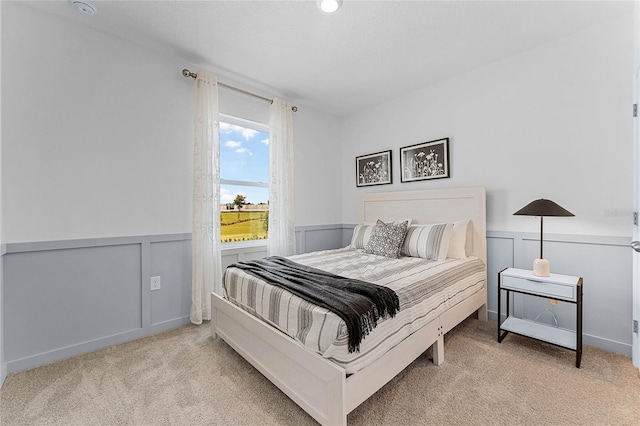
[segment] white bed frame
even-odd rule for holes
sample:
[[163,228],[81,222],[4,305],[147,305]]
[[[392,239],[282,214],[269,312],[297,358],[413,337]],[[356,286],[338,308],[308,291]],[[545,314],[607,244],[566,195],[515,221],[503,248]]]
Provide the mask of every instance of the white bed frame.
[[[311,416],[323,425],[347,425],[347,414],[367,399],[433,345],[433,364],[440,365],[444,360],[444,334],[476,311],[480,320],[486,321],[487,292],[485,268],[485,284],[483,290],[443,313],[371,364],[348,377],[344,369],[319,355],[310,351],[288,336],[235,306],[216,294],[212,294],[212,313],[211,328],[214,338],[219,336]],[[481,187],[444,189],[365,194],[360,197],[360,222],[372,222],[379,218],[386,220],[411,218],[414,224],[422,224],[471,219],[473,225],[467,235],[467,254],[481,258],[486,266],[486,226],[485,189]]]

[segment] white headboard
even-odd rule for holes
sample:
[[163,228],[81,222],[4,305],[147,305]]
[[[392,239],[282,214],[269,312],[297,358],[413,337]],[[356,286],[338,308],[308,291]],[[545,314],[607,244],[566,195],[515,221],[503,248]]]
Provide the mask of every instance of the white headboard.
[[398,220],[411,218],[413,224],[448,223],[459,220],[470,219],[473,225],[468,235],[467,246],[468,254],[481,258],[487,265],[486,244],[486,195],[484,186],[464,188],[438,189],[364,194],[360,196],[360,223],[369,222],[374,222],[378,219],[387,220]]

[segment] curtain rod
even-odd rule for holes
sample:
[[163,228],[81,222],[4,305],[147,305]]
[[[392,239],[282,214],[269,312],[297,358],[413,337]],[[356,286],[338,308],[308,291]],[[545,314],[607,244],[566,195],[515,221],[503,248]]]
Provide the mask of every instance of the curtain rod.
[[[218,86],[231,90],[268,102],[271,104],[273,103],[273,99],[268,98],[249,92],[221,82],[217,82]],[[196,79],[198,74],[192,72],[187,69],[183,69],[181,74],[185,77],[190,77]],[[297,112],[298,109],[297,106],[292,106],[291,109],[293,112]]]

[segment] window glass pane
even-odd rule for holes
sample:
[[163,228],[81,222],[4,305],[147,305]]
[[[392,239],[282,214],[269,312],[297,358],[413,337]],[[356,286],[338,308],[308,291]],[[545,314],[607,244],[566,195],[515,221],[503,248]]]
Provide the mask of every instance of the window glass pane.
[[242,241],[263,239],[267,239],[268,219],[268,196],[269,192],[268,188],[220,184],[221,196],[221,242],[228,242]]
[[269,137],[268,132],[253,129],[220,121],[220,179],[268,183],[269,179]]

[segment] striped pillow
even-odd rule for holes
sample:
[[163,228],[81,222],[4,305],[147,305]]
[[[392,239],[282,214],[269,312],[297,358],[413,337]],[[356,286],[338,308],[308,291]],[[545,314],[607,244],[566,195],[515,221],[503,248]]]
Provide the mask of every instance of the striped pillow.
[[354,229],[352,238],[350,246],[353,249],[363,249],[368,242],[371,236],[371,233],[375,225],[369,225],[366,224],[362,225],[357,225]]
[[402,250],[402,255],[406,256],[417,257],[433,260],[442,261],[446,259],[452,231],[453,224],[440,223],[442,224],[420,225],[413,225],[408,228]]

